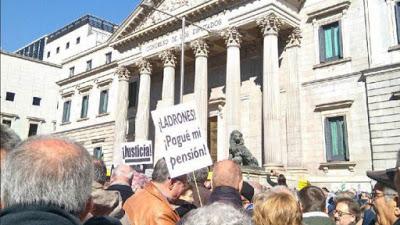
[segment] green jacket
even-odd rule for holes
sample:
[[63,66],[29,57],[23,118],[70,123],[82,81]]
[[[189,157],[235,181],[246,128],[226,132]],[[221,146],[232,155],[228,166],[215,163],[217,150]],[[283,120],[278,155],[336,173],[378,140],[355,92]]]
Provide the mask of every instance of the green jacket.
[[306,225],[335,225],[334,221],[326,214],[321,212],[310,212],[308,213],[304,213],[303,216],[303,224]]

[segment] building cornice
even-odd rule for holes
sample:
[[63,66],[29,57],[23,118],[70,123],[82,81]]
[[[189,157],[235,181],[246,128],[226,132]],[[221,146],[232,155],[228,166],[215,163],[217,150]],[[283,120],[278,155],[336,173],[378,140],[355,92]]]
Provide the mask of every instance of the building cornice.
[[48,62],[47,62],[40,60],[35,59],[28,57],[13,53],[2,51],[4,50],[0,50],[0,53],[6,55],[13,57],[22,59],[33,62],[38,63],[49,66],[52,66],[58,68],[62,68],[62,66],[60,65]]
[[337,80],[345,79],[350,78],[356,76],[360,76],[361,74],[361,72],[353,72],[355,73],[350,73],[342,75],[335,76],[321,79],[318,79],[306,82],[302,82],[304,83],[300,84],[304,87],[318,84],[332,81]]
[[114,123],[116,122],[113,120],[111,121],[106,122],[102,123],[99,123],[91,125],[81,127],[72,129],[66,130],[55,132],[52,134],[61,134],[75,131],[79,130],[82,131],[86,129],[89,129],[95,127],[100,127],[113,124]]
[[80,80],[84,78],[89,77],[91,76],[115,67],[118,65],[116,60],[112,62],[95,68],[89,71],[84,72],[73,76],[56,82],[57,85],[62,86],[68,84],[69,84],[78,80]]
[[361,75],[359,81],[365,82],[366,77],[376,75],[381,73],[388,72],[396,71],[400,70],[400,63],[394,63],[396,64],[392,64],[375,67],[364,70],[361,71]]

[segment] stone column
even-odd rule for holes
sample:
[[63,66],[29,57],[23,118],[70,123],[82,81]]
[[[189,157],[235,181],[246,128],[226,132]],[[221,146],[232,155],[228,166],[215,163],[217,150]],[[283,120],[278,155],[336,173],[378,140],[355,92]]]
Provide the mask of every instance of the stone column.
[[150,111],[150,94],[151,76],[151,72],[152,68],[150,63],[145,59],[141,59],[137,65],[138,65],[140,73],[139,95],[138,96],[138,105],[137,112],[135,120],[135,140],[147,140],[148,138],[149,115]]
[[275,14],[272,13],[267,16],[257,20],[257,24],[261,27],[264,36],[263,43],[263,116],[264,138],[264,154],[263,163],[265,167],[269,168],[282,167],[282,153],[280,137],[281,136],[280,123],[280,101],[279,78],[278,69],[279,65],[278,58],[278,32],[282,22]]
[[164,67],[163,75],[162,94],[162,105],[165,106],[170,106],[174,105],[175,94],[175,70],[176,58],[174,55],[173,50],[164,50],[159,56],[161,59],[163,63]]
[[302,162],[301,123],[300,112],[300,89],[298,69],[298,51],[300,47],[301,38],[301,31],[297,26],[289,36],[288,42],[286,46],[287,58],[289,68],[288,75],[287,98],[287,113],[286,117],[287,123],[287,139],[288,163],[288,167],[302,167]]
[[232,27],[224,31],[222,35],[225,39],[227,46],[226,76],[226,85],[225,89],[226,95],[225,114],[226,124],[227,140],[229,140],[230,133],[234,130],[240,130],[240,92],[241,80],[240,57],[240,48],[241,36],[236,27]]
[[[208,113],[208,57],[208,46],[206,42],[202,40],[195,40],[191,45],[194,51],[195,57],[195,77],[194,88],[195,100],[201,124],[201,127],[203,134],[207,135]],[[204,137],[207,139],[207,136]]]
[[115,113],[115,132],[114,144],[113,161],[114,167],[122,163],[122,153],[120,148],[120,144],[126,141],[127,121],[128,102],[129,88],[129,80],[130,74],[129,70],[125,67],[119,67],[116,72],[119,81],[118,86],[118,95],[116,108]]

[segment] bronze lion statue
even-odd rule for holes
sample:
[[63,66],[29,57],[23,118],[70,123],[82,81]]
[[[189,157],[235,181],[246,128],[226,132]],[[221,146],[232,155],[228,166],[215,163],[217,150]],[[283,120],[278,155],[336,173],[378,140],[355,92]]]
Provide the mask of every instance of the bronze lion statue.
[[237,130],[234,130],[230,135],[229,160],[230,159],[243,166],[247,166],[258,167],[258,162],[257,160],[245,146],[243,136],[241,132]]

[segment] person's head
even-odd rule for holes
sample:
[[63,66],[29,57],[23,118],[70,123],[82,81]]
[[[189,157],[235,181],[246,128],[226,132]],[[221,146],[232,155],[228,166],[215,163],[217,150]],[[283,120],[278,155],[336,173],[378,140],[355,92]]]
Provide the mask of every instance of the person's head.
[[212,180],[212,184],[213,188],[215,188],[221,186],[226,186],[234,188],[239,191],[241,190],[242,182],[242,175],[241,170],[238,164],[231,160],[225,160],[217,162],[214,166]]
[[174,178],[171,179],[168,170],[166,162],[164,158],[163,158],[159,160],[158,160],[154,168],[152,175],[152,182],[157,186],[164,196],[171,200],[175,200],[179,198],[182,193],[188,188],[186,175],[184,175]]
[[324,193],[319,187],[313,186],[307,186],[299,191],[298,194],[299,199],[301,206],[302,211],[303,213],[310,212],[325,212],[325,205],[326,199]]
[[[400,195],[400,149],[397,154],[396,171],[394,181],[394,183],[399,197]],[[398,206],[400,206],[400,198],[398,198]]]
[[336,224],[337,225],[353,225],[357,223],[360,218],[360,215],[361,211],[359,206],[357,202],[356,202],[351,198],[345,197],[341,197],[336,199],[336,208],[334,212],[334,216]]
[[247,215],[238,209],[229,204],[218,202],[216,202],[211,204],[191,211],[183,220],[183,225],[238,225],[236,224],[245,225],[251,225],[251,218]]
[[270,192],[268,193],[263,193],[257,196],[254,201],[253,222],[254,220],[255,225],[301,225],[302,221],[302,214],[298,203],[293,195],[285,192]]
[[284,175],[283,174],[279,174],[277,178],[278,185],[282,185],[287,186],[286,181],[286,179]]
[[114,184],[118,183],[119,184],[124,184],[130,186],[131,186],[132,181],[134,174],[134,170],[131,166],[123,164],[122,164],[120,165],[119,165],[114,169],[112,174],[110,178],[111,185]]
[[102,185],[104,185],[107,179],[106,173],[107,173],[106,165],[105,164],[103,160],[93,157],[92,160],[93,158],[94,176],[94,181],[99,183]]
[[1,165],[5,164],[3,163],[5,159],[6,154],[16,147],[16,145],[20,143],[21,141],[20,137],[10,128],[3,124],[0,124],[0,155]]
[[380,225],[389,225],[393,224],[397,220],[400,215],[400,210],[397,205],[398,195],[396,191],[391,188],[384,185],[378,182],[374,187],[373,198],[373,205],[377,215],[377,220]]
[[93,166],[91,157],[85,148],[75,142],[56,137],[48,136],[36,136],[27,139],[6,157],[6,163],[1,175],[1,184],[2,188],[1,195],[5,207],[10,207],[18,205],[33,205],[38,204],[58,207],[81,218],[82,219],[90,211],[91,200],[90,196],[93,177]]
[[[209,172],[207,167],[204,167],[204,168],[194,171],[196,181],[198,184],[199,185],[204,185],[204,184],[207,180],[208,176],[208,172]],[[196,183],[195,182],[193,175],[189,176],[188,177],[188,182],[192,184]]]

